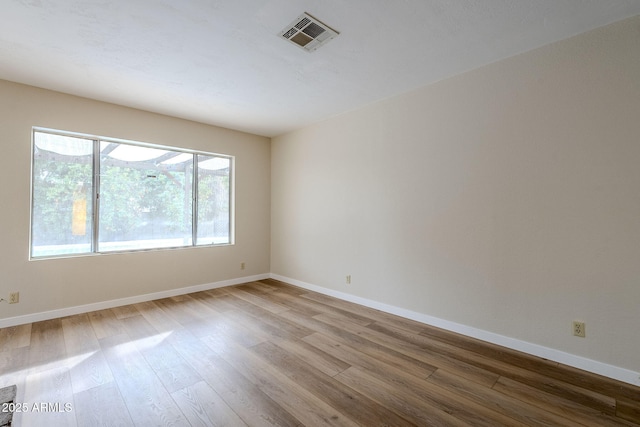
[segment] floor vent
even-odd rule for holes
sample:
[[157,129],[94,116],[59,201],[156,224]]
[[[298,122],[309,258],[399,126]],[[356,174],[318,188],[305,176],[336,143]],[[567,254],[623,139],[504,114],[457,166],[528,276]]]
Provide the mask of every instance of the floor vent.
[[15,411],[15,406],[20,404],[16,404],[16,393],[17,389],[16,385],[12,385],[4,388],[0,388],[0,405],[3,407],[0,410],[0,427],[8,427],[12,426],[12,422],[13,414]]
[[280,36],[305,50],[310,52],[317,49],[338,35],[339,33],[327,25],[318,20],[307,13],[303,13],[279,33]]

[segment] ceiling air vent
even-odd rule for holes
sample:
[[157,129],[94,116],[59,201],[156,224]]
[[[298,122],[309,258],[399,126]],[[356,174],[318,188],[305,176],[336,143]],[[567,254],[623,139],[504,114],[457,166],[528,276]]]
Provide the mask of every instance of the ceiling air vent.
[[310,52],[315,50],[339,34],[339,33],[307,13],[303,13],[289,25],[280,32],[280,36],[295,44],[299,47]]

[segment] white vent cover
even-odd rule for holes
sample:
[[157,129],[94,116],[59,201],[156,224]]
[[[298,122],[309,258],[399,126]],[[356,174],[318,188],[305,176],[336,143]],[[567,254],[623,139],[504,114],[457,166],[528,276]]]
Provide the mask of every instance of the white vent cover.
[[286,39],[301,48],[310,52],[315,50],[338,35],[339,33],[307,13],[303,13],[289,25],[280,32],[280,36]]

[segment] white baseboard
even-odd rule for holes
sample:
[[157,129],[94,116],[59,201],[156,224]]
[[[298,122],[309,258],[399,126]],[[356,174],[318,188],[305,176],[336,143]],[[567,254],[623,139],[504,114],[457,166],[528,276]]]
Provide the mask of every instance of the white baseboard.
[[143,302],[180,295],[201,291],[235,285],[269,278],[271,274],[265,273],[265,274],[250,276],[204,284],[174,289],[118,299],[64,308],[43,312],[0,319],[0,328],[9,327],[34,322],[57,318],[99,310]]
[[402,308],[311,284],[275,274],[270,274],[271,278],[306,289],[382,311],[450,331],[543,358],[630,384],[640,387],[640,373],[550,348],[486,331]]

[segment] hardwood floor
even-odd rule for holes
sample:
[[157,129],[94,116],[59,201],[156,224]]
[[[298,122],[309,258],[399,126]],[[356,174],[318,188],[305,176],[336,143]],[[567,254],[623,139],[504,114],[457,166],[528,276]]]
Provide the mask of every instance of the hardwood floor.
[[14,413],[14,426],[245,426],[279,425],[284,426],[456,426],[460,425],[483,426],[627,426],[640,425],[640,389],[568,367],[271,280],[256,282],[8,328],[0,329],[0,387],[17,384],[17,401],[25,411]]

